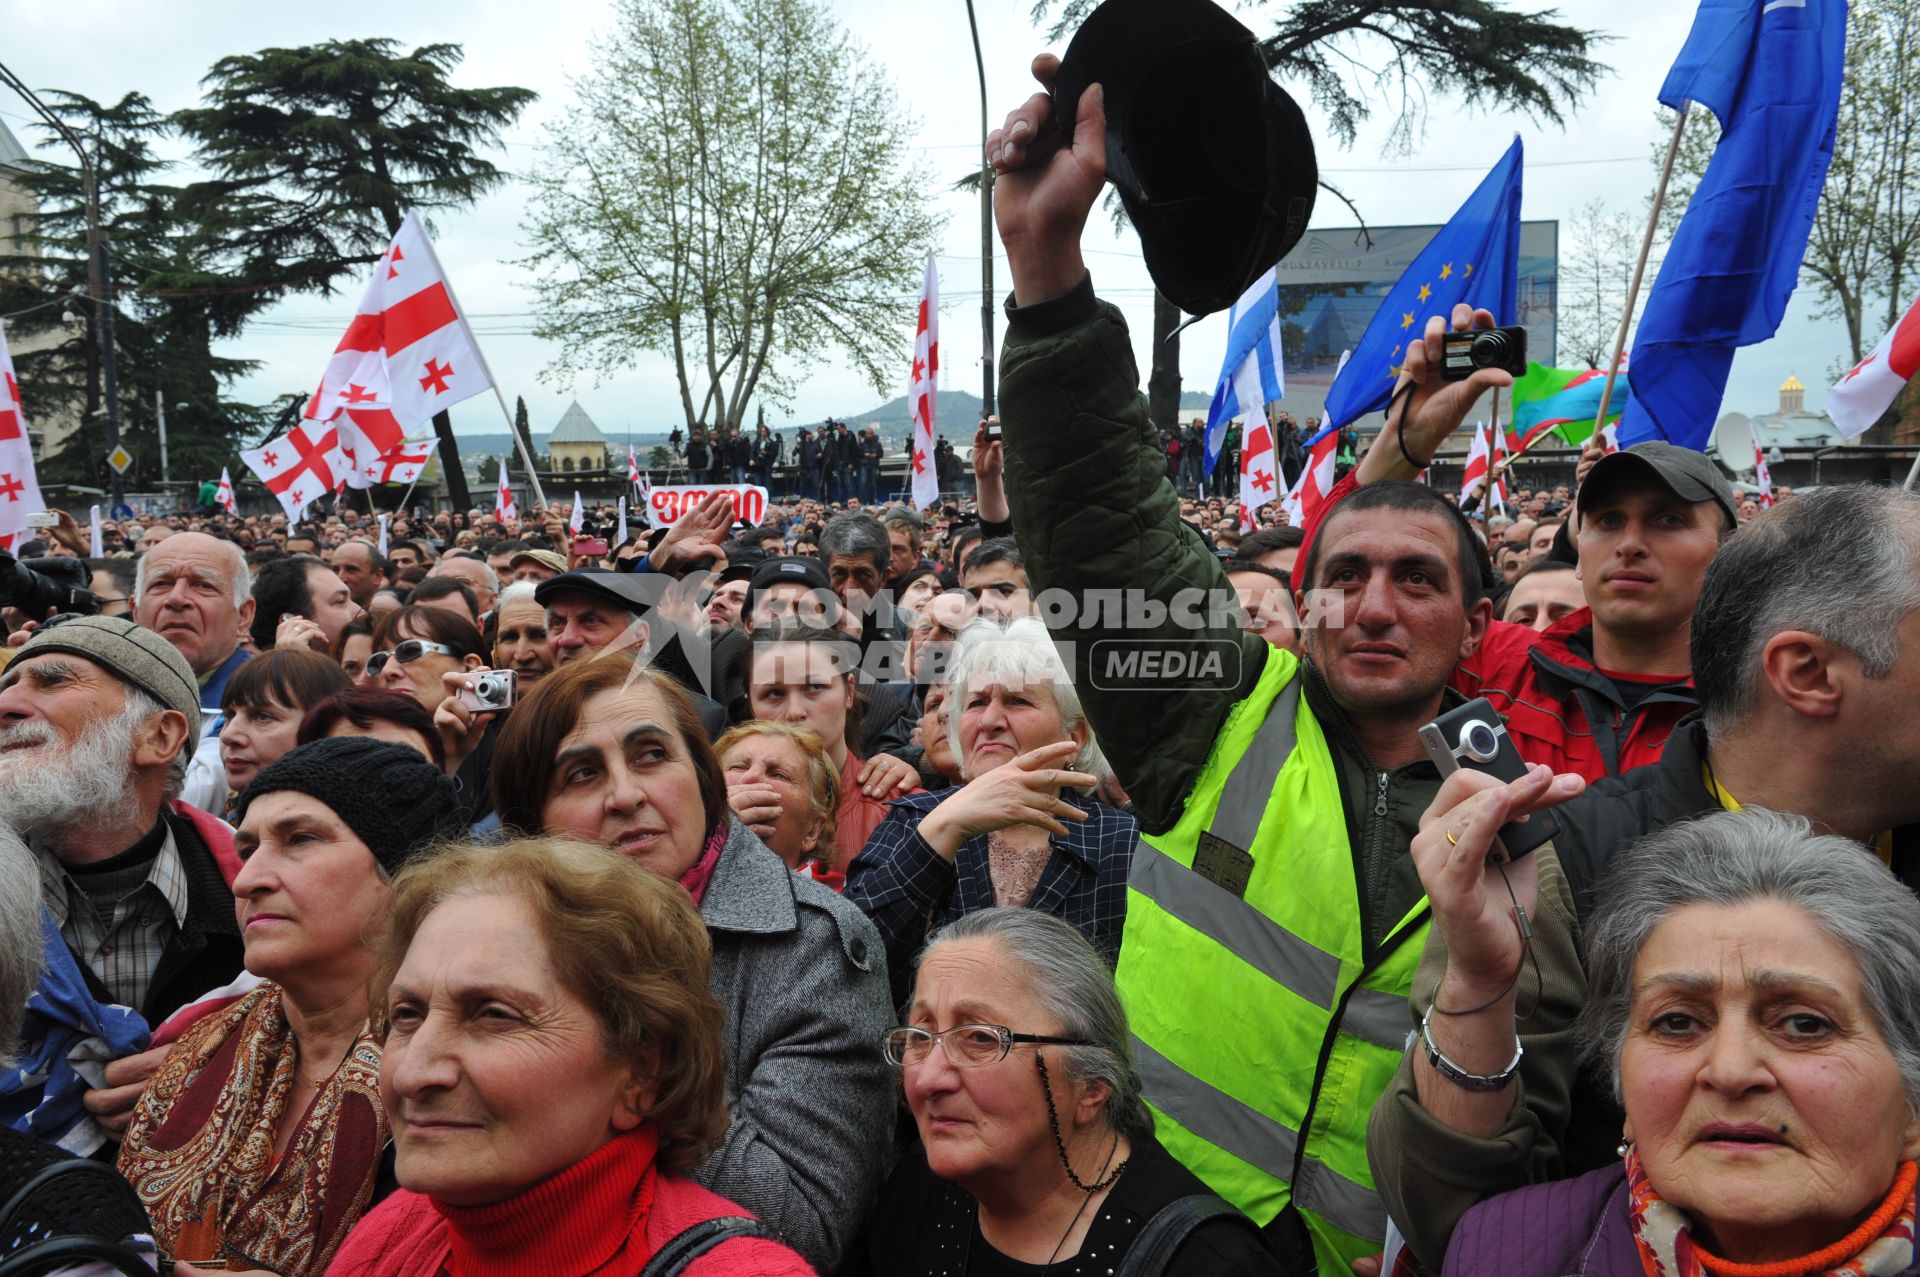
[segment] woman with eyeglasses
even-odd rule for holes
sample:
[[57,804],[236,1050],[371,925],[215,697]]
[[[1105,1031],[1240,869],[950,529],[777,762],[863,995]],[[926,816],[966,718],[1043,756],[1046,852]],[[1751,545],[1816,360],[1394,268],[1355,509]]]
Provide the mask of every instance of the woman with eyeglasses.
[[[895,1167],[859,1256],[868,1274],[906,1277],[1044,1274],[1053,1277],[1135,1270],[1143,1277],[1278,1277],[1285,1271],[1253,1223],[1218,1198],[1156,1142],[1131,1051],[1131,1034],[1107,964],[1071,924],[1029,909],[998,907],[971,913],[938,932],[920,959],[905,1024],[884,1035],[883,1051],[899,1072],[922,1145]],[[1136,1246],[1166,1257],[1141,1269],[1126,1266]],[[1209,1198],[1208,1207],[1194,1212],[1184,1198]]]
[[444,609],[421,606],[406,606],[384,619],[375,632],[373,653],[367,658],[366,671],[374,686],[413,697],[431,711],[448,696],[442,678],[447,674],[485,668],[488,646],[479,631],[463,617]]

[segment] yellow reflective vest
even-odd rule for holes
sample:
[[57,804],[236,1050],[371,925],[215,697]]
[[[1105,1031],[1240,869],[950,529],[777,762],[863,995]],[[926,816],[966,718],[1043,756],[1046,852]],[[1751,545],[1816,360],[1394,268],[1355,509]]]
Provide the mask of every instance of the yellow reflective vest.
[[1366,1152],[1367,1117],[1398,1067],[1411,1025],[1407,998],[1427,928],[1428,906],[1423,897],[1369,956],[1358,901],[1359,885],[1330,744],[1302,695],[1300,663],[1290,653],[1274,651],[1252,693],[1232,710],[1174,828],[1142,839],[1133,860],[1117,980],[1129,1014],[1140,1071],[1161,1142],[1214,1190],[1264,1227],[1290,1205],[1304,1216],[1322,1274],[1348,1273],[1350,1260],[1382,1250],[1387,1215],[1373,1185]]

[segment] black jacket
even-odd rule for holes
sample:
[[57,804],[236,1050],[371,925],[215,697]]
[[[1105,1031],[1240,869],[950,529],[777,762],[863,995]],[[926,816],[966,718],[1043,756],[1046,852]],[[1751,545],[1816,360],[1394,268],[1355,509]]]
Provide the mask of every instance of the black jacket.
[[852,468],[857,466],[861,458],[861,448],[858,438],[850,431],[837,432],[832,439],[835,464],[842,468]]
[[712,466],[712,452],[709,442],[703,438],[690,440],[687,445],[686,452],[687,465],[690,471],[698,473],[707,471]]

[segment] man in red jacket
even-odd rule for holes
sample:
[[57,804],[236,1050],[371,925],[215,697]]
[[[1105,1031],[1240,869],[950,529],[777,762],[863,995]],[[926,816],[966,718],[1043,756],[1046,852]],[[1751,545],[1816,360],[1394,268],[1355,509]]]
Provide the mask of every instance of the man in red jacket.
[[[1469,696],[1486,696],[1504,716],[1523,759],[1594,780],[1657,760],[1674,725],[1695,708],[1689,651],[1692,616],[1707,565],[1737,523],[1732,487],[1704,454],[1651,441],[1605,457],[1587,476],[1576,499],[1579,572],[1588,604],[1543,633],[1495,621],[1477,650],[1457,667],[1452,686]],[[1406,457],[1431,457],[1439,439],[1396,441],[1397,423],[1390,421],[1369,452],[1317,510],[1307,541],[1339,500],[1360,484],[1413,477]]]
[[1689,651],[1692,618],[1706,569],[1724,538],[1736,528],[1733,492],[1713,461],[1700,453],[1653,441],[1610,455],[1596,466],[1578,492],[1575,544],[1587,607],[1569,615],[1543,633],[1496,622],[1475,654],[1457,668],[1453,685],[1468,696],[1486,696],[1504,716],[1523,758],[1594,780],[1657,760],[1674,725],[1696,707]]

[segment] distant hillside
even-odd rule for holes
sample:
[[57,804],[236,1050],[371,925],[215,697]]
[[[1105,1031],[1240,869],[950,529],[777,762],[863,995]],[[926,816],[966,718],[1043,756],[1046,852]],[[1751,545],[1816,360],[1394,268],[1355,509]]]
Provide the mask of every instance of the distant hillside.
[[[935,404],[936,434],[959,445],[970,445],[981,414],[981,398],[967,390],[940,391]],[[855,431],[870,425],[877,426],[889,447],[907,435],[911,422],[904,395],[861,413],[843,418]],[[482,457],[514,452],[512,436],[504,432],[484,433],[458,433],[457,438],[463,456]],[[652,447],[668,444],[668,432],[634,433],[631,442],[643,461]],[[1180,412],[1204,414],[1210,403],[1210,394],[1187,390],[1181,397]],[[818,427],[819,421],[797,421],[775,427],[776,433],[790,438],[802,427]],[[608,431],[609,448],[617,454],[627,445],[626,437]],[[549,434],[537,432],[532,437],[536,452],[545,452]],[[510,471],[519,468],[517,459],[509,465]]]

